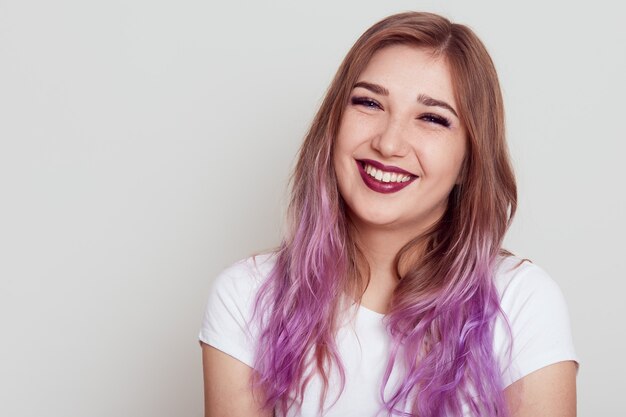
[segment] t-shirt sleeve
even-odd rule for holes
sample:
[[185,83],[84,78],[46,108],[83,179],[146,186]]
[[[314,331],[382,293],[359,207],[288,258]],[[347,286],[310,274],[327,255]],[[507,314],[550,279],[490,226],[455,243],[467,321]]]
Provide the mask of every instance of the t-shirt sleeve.
[[[544,271],[536,265],[526,262],[520,269],[509,276],[501,295],[501,305],[509,324],[513,342],[501,347],[501,368],[503,372],[503,381],[506,386],[539,369],[558,362],[572,360],[578,362],[573,343],[568,312],[564,297],[556,282]],[[509,332],[504,327],[499,330],[504,334]]]
[[241,261],[222,272],[213,280],[199,335],[199,340],[227,354],[252,367],[254,354],[254,330],[251,321],[255,290],[257,286],[257,281],[250,261]]

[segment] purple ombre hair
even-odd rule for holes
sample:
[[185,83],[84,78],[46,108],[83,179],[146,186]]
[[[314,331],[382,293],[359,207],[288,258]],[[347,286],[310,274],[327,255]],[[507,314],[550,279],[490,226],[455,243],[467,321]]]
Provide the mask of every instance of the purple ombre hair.
[[[392,341],[392,351],[380,391],[386,410],[392,415],[435,417],[463,415],[463,406],[472,416],[491,417],[508,415],[504,398],[500,371],[493,350],[493,326],[500,309],[493,278],[497,258],[504,253],[500,245],[516,209],[516,185],[505,142],[502,98],[494,66],[484,46],[471,30],[434,14],[413,12],[393,15],[375,24],[362,35],[348,53],[337,73],[303,143],[292,180],[286,237],[278,251],[275,266],[257,295],[254,315],[261,329],[255,359],[255,384],[262,389],[266,407],[284,413],[289,407],[298,406],[313,373],[320,374],[324,387],[319,409],[325,404],[330,368],[336,367],[343,387],[345,375],[334,337],[349,300],[360,299],[369,278],[369,268],[356,240],[353,227],[338,189],[332,161],[333,143],[353,85],[375,52],[391,44],[408,44],[427,49],[447,60],[451,73],[461,120],[467,131],[468,152],[462,168],[461,183],[452,189],[444,216],[424,234],[417,236],[397,254],[396,263],[404,266],[385,321]],[[384,395],[392,370],[397,367],[402,373],[402,382],[392,393]]]

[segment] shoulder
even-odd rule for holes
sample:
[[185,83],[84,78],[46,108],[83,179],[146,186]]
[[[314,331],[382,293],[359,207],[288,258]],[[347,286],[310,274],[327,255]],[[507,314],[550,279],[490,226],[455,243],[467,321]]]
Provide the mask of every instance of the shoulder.
[[266,253],[250,257],[236,262],[217,275],[212,283],[212,293],[226,293],[238,294],[240,296],[254,293],[270,273],[274,266],[276,258],[275,253]]
[[544,269],[529,260],[515,256],[503,256],[497,262],[494,277],[496,287],[501,296],[507,295],[509,293],[525,289],[526,290],[546,288],[549,289],[559,289],[556,283]]
[[499,259],[494,276],[495,283],[500,299],[500,305],[504,319],[496,327],[494,335],[495,348],[500,358],[506,386],[518,379],[542,367],[565,360],[577,360],[573,345],[568,311],[564,296],[558,285],[543,269],[529,261],[512,256]]
[[266,254],[256,256],[239,261],[222,271],[212,282],[199,336],[199,340],[239,360],[249,366],[253,365],[253,347],[256,339],[257,329],[252,325],[251,320],[255,296],[259,288],[271,271],[275,262],[275,254]]
[[275,263],[276,254],[271,253],[253,256],[236,262],[219,273],[212,281],[210,287],[208,301],[208,311],[212,311],[216,314],[219,312],[231,314],[236,311],[238,315],[245,316],[249,315],[256,295],[262,284],[270,274]]
[[560,288],[556,282],[545,270],[528,260],[513,256],[501,257],[497,264],[494,276],[494,282],[500,298],[501,306],[505,313],[512,313],[530,303],[548,313],[553,308],[557,310],[566,309],[564,297]]

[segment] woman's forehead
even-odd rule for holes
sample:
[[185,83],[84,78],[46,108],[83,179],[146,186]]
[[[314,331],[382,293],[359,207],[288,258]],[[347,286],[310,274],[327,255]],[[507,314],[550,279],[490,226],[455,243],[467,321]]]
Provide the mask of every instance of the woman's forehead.
[[387,94],[399,97],[406,95],[414,98],[421,94],[427,95],[447,102],[456,107],[454,90],[450,68],[447,58],[441,54],[436,54],[432,49],[411,45],[399,44],[387,46],[376,51],[363,70],[357,78],[355,85],[361,82],[367,82],[383,88]]

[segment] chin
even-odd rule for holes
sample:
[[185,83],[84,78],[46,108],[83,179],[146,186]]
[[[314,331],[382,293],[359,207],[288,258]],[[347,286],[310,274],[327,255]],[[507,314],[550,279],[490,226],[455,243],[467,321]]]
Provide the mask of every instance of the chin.
[[420,215],[407,216],[408,213],[395,213],[388,211],[385,212],[369,210],[358,210],[356,211],[350,210],[349,215],[357,228],[368,228],[373,230],[395,232],[401,231],[405,234],[411,235],[414,237],[426,230],[438,221],[439,221],[445,210],[434,210],[419,216]]
[[387,213],[383,214],[377,213],[356,213],[352,212],[350,214],[353,221],[357,226],[362,226],[380,229],[381,228],[395,229],[402,227],[403,223],[402,219],[395,216],[391,216]]

